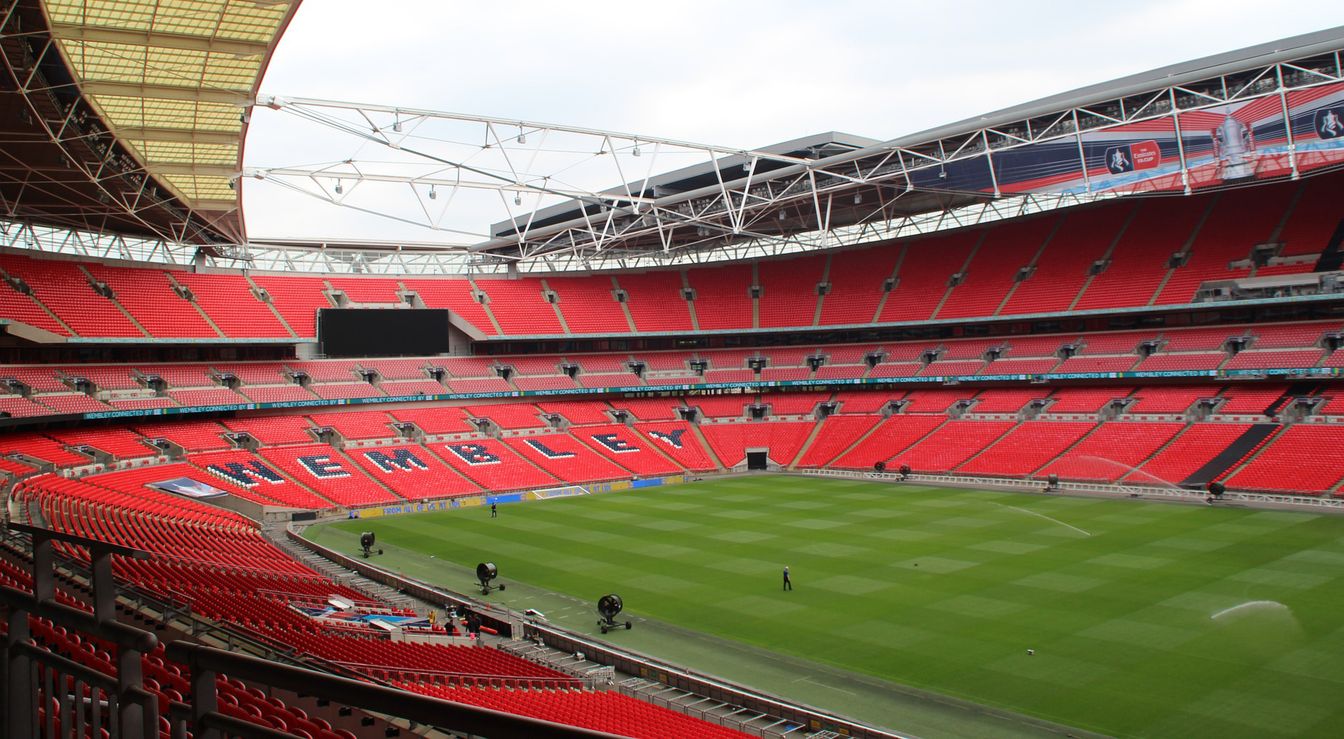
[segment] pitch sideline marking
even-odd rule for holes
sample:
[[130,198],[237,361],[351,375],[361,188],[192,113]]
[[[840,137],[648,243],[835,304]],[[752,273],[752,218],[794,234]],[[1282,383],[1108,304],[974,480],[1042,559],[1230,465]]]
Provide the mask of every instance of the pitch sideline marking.
[[1032,510],[990,501],[995,505],[1018,511],[1044,519],[1068,528],[1090,537],[1092,533],[1044,514]]
[[806,682],[839,692],[852,696],[856,696],[857,694],[851,691],[840,688],[830,684],[817,681],[805,676],[793,680],[793,682]]

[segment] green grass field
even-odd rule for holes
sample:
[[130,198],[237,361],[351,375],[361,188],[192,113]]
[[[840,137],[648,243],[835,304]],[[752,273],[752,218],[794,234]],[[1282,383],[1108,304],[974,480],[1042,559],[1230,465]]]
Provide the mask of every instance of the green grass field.
[[[494,561],[509,589],[488,598],[517,608],[538,607],[555,623],[596,634],[592,605],[603,592],[621,593],[636,628],[598,637],[842,713],[923,735],[1003,736],[1012,731],[969,710],[914,698],[891,683],[1111,735],[1157,737],[1337,736],[1344,716],[1344,518],[1287,512],[896,486],[872,482],[757,475],[664,488],[505,506],[493,521],[485,508],[347,522],[310,529],[315,540],[350,552],[360,530],[373,530],[388,553],[377,563],[467,593],[477,561]],[[781,592],[781,569],[792,569],[795,591]]]

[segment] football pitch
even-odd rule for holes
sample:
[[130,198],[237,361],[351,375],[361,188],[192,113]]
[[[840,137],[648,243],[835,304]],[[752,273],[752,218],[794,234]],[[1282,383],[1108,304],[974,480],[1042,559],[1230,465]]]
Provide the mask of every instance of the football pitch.
[[[359,531],[373,530],[386,553],[375,564],[470,594],[476,562],[493,561],[508,589],[485,598],[517,609],[538,608],[555,624],[822,708],[923,736],[996,736],[1041,733],[1014,714],[1116,736],[1172,737],[1338,736],[1344,714],[1344,517],[1278,511],[934,488],[795,476],[748,476],[649,489],[504,506],[493,520],[487,507],[344,522],[311,528],[307,536],[342,551],[354,552]],[[608,591],[620,594],[635,629],[599,635],[593,604]],[[795,590],[782,591],[783,566],[790,567]],[[925,691],[951,700],[920,699]]]

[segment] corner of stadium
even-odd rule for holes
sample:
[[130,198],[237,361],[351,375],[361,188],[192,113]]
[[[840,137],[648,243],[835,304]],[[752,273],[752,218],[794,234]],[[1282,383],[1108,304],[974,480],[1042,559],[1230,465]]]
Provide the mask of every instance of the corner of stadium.
[[[0,582],[4,627],[0,735],[12,737],[763,737],[767,739],[1125,736],[1328,737],[1344,726],[1344,377],[1344,26],[1112,80],[888,141],[830,132],[750,149],[484,115],[271,94],[260,83],[300,0],[11,0],[0,5],[0,477],[6,496]],[[386,220],[389,238],[250,237],[243,199],[339,209]],[[248,135],[280,124],[313,142],[352,142],[360,154],[319,164],[243,159]]]

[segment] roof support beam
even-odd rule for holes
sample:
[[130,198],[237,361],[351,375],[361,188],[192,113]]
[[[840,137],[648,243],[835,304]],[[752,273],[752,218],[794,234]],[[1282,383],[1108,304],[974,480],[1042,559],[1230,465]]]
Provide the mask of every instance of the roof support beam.
[[85,81],[79,85],[85,95],[108,95],[189,101],[201,101],[226,105],[232,105],[242,108],[252,104],[246,91],[232,91],[193,87],[180,87],[165,85],[127,83],[105,81]]
[[212,131],[143,127],[115,128],[116,135],[123,140],[180,143],[210,144],[236,146],[239,142],[240,134],[236,132]]
[[226,54],[237,56],[257,56],[265,54],[269,47],[268,42],[257,42],[217,39],[208,37],[83,26],[67,24],[53,24],[52,29],[53,36],[65,40],[122,44],[143,47],[196,51]]
[[231,178],[237,175],[238,171],[236,167],[229,165],[190,163],[175,163],[150,161],[146,165],[146,169],[154,174],[173,175],[189,175]]

